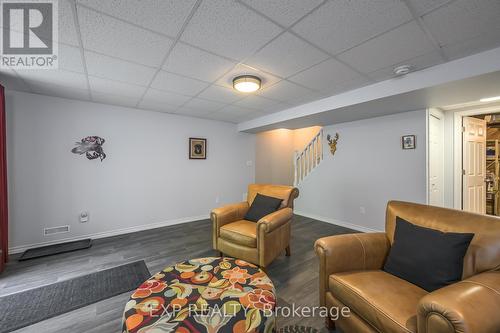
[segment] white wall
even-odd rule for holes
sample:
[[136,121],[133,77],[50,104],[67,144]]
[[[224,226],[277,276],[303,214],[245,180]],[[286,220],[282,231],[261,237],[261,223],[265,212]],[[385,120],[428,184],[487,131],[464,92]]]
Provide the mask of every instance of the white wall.
[[447,111],[449,112],[444,112],[445,117],[444,119],[445,123],[444,134],[444,206],[448,208],[454,208],[461,209],[461,207],[455,207],[454,185],[455,181],[454,150],[455,133],[454,116],[454,112]]
[[260,183],[264,183],[288,185],[293,185],[294,181],[294,167],[293,159],[295,151],[302,151],[309,142],[317,135],[321,128],[320,126],[314,126],[295,130],[283,129],[279,129],[258,133],[256,136],[256,160],[255,164],[256,174],[256,182]]
[[[8,147],[10,247],[19,250],[28,245],[87,235],[101,236],[155,226],[208,217],[210,209],[223,204],[242,200],[247,184],[254,181],[254,167],[246,164],[255,159],[255,135],[239,133],[233,124],[100,104],[8,91],[6,98]],[[106,140],[103,147],[108,157],[102,162],[70,153],[75,142],[88,135],[98,135]],[[208,139],[208,160],[188,160],[188,137],[204,137]],[[43,228],[70,224],[71,233],[44,237]],[[89,211],[90,219],[89,223],[79,223],[78,216],[81,211]]]
[[255,165],[256,175],[255,174],[256,182],[261,183],[289,185],[293,185],[293,157],[294,151],[293,147],[294,135],[294,131],[286,129],[279,129],[256,134],[256,161]]
[[[296,213],[365,231],[376,230],[384,230],[386,203],[393,199],[422,203],[426,202],[426,110],[421,110],[324,127],[324,135],[339,133],[340,137],[335,156],[330,155],[329,148],[325,146],[325,160],[299,185],[300,195],[296,202]],[[401,135],[416,135],[417,141],[415,150],[401,150]],[[366,210],[363,214],[361,206]]]

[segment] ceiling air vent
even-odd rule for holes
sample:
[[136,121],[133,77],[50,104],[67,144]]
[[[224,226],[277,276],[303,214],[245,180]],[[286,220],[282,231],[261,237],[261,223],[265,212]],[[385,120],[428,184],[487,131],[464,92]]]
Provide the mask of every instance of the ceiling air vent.
[[69,225],[65,225],[67,226],[61,226],[49,228],[44,228],[44,234],[45,236],[69,232],[70,228]]

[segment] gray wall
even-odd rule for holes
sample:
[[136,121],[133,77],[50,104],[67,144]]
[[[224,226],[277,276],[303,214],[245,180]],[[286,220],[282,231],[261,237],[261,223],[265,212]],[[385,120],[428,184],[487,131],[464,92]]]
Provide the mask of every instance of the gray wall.
[[[360,230],[384,230],[385,207],[388,201],[393,199],[424,203],[426,199],[426,111],[422,110],[324,127],[324,135],[339,133],[340,137],[335,156],[331,155],[326,145],[325,150],[325,159],[299,186],[300,192],[295,212],[330,222],[353,227]],[[416,150],[401,150],[401,135],[416,135],[417,141]]]
[[[248,183],[254,182],[255,135],[236,132],[236,126],[232,124],[153,112],[9,91],[6,98],[9,172],[10,246],[18,250],[30,245],[89,235],[97,237],[161,225],[208,217],[209,211],[216,206],[241,200]],[[108,157],[102,162],[95,160],[91,161],[70,152],[75,142],[88,135],[99,135],[107,140],[103,147]],[[208,160],[188,160],[188,137],[204,137],[208,139]],[[44,237],[43,228],[70,224],[71,233]],[[88,211],[91,217],[89,223],[79,223],[78,216],[81,211]]]

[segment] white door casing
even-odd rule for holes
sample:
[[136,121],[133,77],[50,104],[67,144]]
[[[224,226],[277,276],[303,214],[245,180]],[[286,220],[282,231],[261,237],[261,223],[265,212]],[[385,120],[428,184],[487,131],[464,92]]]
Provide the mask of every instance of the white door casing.
[[428,186],[429,194],[429,205],[444,207],[444,114],[435,110],[431,110],[429,114],[429,173],[429,182]]
[[463,135],[462,133],[463,142],[462,147],[463,151],[462,156],[463,177],[462,206],[463,210],[475,213],[486,214],[486,186],[485,182],[486,166],[486,121],[471,117],[463,117]]

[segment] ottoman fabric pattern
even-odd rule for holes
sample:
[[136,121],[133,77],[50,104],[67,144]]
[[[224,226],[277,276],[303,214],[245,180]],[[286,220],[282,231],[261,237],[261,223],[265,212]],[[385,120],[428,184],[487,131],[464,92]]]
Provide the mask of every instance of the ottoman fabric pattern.
[[274,285],[267,275],[255,265],[239,259],[208,257],[189,260],[165,268],[143,283],[132,295],[125,308],[123,318],[123,332],[132,333],[155,333],[159,332],[192,333],[208,332],[213,333],[239,333],[274,332],[275,326],[274,310],[276,305],[276,299]]

